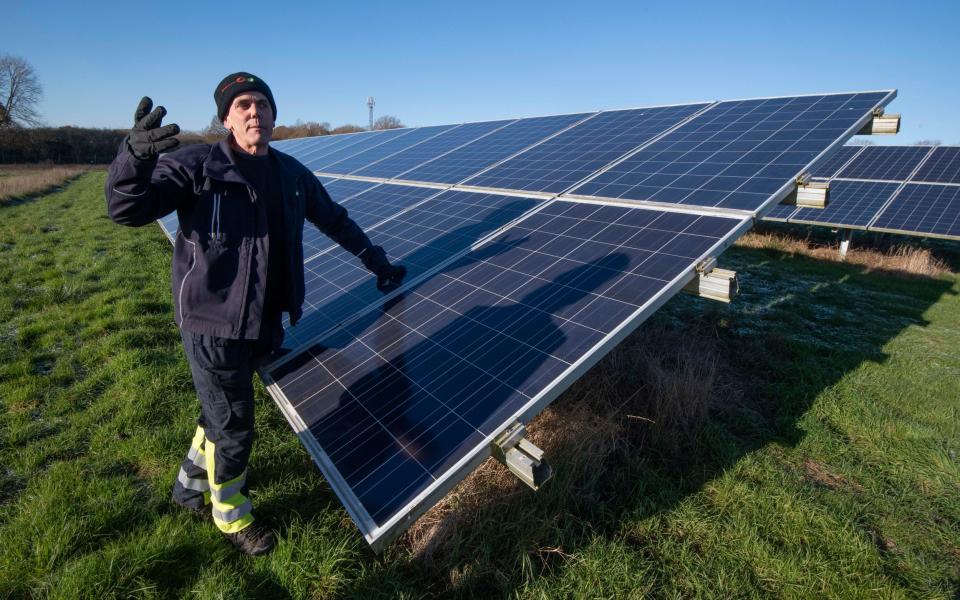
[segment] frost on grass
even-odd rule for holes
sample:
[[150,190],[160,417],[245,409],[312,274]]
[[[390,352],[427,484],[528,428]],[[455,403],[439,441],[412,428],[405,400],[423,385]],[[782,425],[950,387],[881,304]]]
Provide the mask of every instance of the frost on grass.
[[864,267],[869,271],[885,271],[895,274],[934,277],[951,272],[945,261],[934,255],[930,249],[907,245],[895,245],[885,248],[875,248],[864,246],[851,248],[845,258],[839,255],[838,245],[819,243],[808,237],[803,237],[782,232],[766,231],[750,231],[738,240],[737,245],[749,248],[770,249],[832,262],[843,262]]

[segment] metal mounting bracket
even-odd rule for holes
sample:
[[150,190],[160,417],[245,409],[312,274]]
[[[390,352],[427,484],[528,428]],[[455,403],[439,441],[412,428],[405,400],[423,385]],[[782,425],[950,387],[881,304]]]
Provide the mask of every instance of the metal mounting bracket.
[[847,229],[842,229],[840,233],[839,254],[841,260],[845,260],[848,252],[852,236],[853,236],[853,230]]
[[739,293],[739,284],[736,272],[716,267],[717,261],[715,257],[708,257],[696,266],[696,276],[682,289],[686,293],[723,302],[728,303]]
[[823,181],[812,181],[808,172],[796,178],[796,188],[780,203],[801,207],[822,209],[826,207],[829,202],[829,182]]
[[509,427],[494,439],[491,449],[493,457],[504,465],[522,481],[534,490],[538,490],[552,475],[552,469],[543,457],[543,451],[524,437],[526,433],[524,425],[518,421]]
[[858,135],[895,134],[900,131],[901,118],[901,114],[895,114],[885,115],[883,107],[874,109],[872,118],[858,133]]

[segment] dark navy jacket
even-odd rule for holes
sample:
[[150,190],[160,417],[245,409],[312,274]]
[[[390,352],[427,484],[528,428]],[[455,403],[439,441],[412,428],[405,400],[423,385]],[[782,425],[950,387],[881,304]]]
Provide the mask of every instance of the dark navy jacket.
[[348,216],[347,211],[332,200],[317,178],[305,167],[287,154],[269,149],[281,173],[285,242],[280,249],[272,246],[268,235],[266,206],[239,173],[227,139],[213,145],[201,144],[188,146],[153,161],[139,161],[128,151],[125,140],[109,169],[105,190],[109,216],[118,224],[142,227],[177,210],[180,229],[175,239],[172,272],[172,288],[176,322],[184,330],[232,339],[257,339],[263,315],[268,252],[284,252],[288,261],[284,307],[294,325],[302,314],[304,279],[302,236],[304,218],[357,257],[372,247],[368,237]]

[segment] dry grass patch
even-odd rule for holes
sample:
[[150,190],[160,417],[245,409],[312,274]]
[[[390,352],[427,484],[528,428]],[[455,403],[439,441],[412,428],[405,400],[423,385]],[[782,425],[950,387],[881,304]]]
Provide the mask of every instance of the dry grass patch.
[[14,199],[46,191],[62,185],[71,179],[90,170],[90,167],[82,165],[5,165],[0,167],[0,204],[7,203]]
[[930,249],[904,245],[893,245],[887,248],[850,248],[845,258],[840,256],[837,245],[818,242],[809,237],[801,237],[787,233],[763,231],[750,231],[737,241],[737,245],[750,248],[769,249],[806,256],[819,260],[848,263],[865,267],[869,271],[885,271],[895,274],[911,275],[932,277],[952,273],[947,263],[934,255]]
[[[620,451],[672,460],[698,444],[699,431],[716,399],[739,393],[720,380],[720,351],[716,339],[687,330],[677,330],[658,323],[647,323],[614,349],[590,371],[528,425],[529,439],[544,450],[557,475],[539,493],[556,498],[580,497],[606,474],[611,456]],[[441,569],[454,543],[486,520],[503,518],[518,496],[531,491],[495,460],[488,460],[460,483],[405,533],[404,544],[425,564]],[[451,573],[451,584],[455,585],[456,573]],[[540,549],[563,553],[562,549]]]

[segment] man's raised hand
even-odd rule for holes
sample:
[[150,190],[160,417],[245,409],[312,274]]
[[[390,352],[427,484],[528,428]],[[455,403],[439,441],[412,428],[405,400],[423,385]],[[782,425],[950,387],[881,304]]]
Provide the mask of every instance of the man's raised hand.
[[179,146],[179,140],[173,137],[181,131],[177,124],[171,124],[160,127],[163,118],[166,114],[166,110],[162,105],[152,110],[153,102],[149,97],[143,97],[136,110],[135,117],[135,123],[128,136],[128,144],[133,155],[140,160],[155,160],[160,153],[169,151]]

